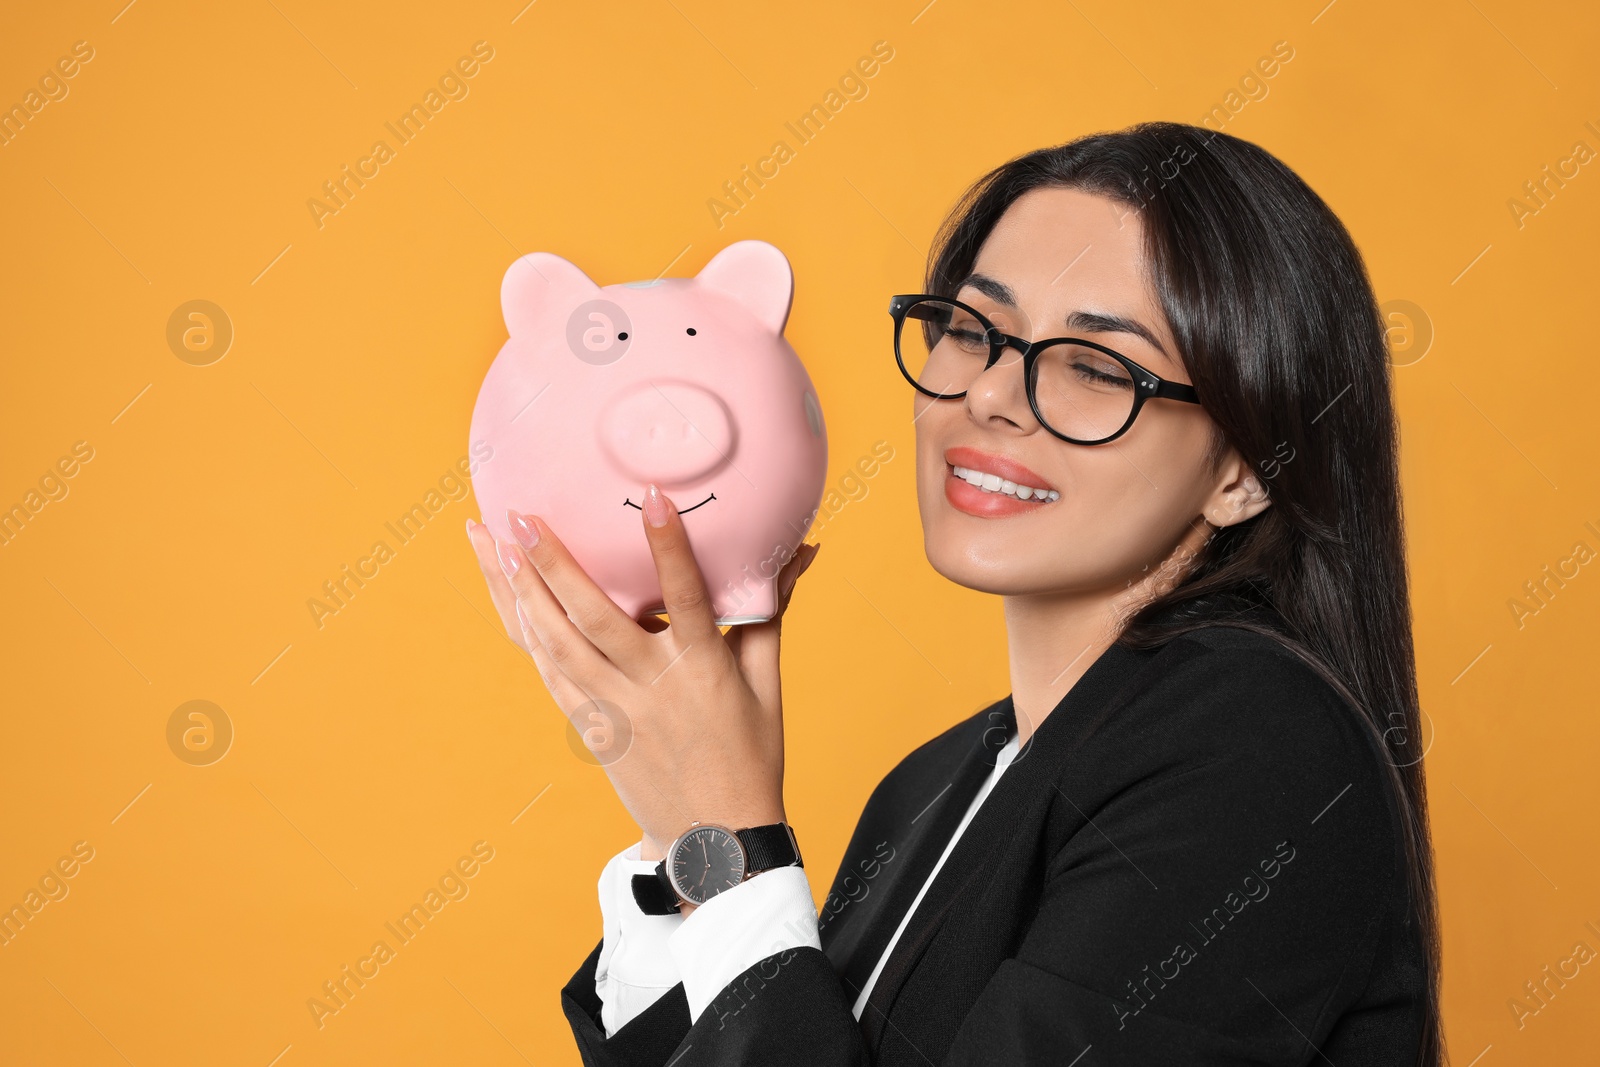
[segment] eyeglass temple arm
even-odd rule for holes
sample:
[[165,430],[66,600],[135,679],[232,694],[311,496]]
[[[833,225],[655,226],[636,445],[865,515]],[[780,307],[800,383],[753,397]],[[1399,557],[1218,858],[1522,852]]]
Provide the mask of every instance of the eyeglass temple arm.
[[1197,393],[1193,386],[1181,383],[1161,380],[1152,395],[1154,397],[1178,400],[1198,404],[1200,403]]

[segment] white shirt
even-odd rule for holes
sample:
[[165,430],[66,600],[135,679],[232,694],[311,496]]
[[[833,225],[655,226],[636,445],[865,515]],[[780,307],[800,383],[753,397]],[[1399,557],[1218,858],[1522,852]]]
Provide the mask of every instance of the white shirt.
[[[658,863],[639,859],[640,843],[636,842],[607,862],[598,881],[604,940],[596,965],[596,992],[602,1003],[601,1024],[607,1035],[615,1033],[682,980],[692,1023],[732,980],[759,961],[779,951],[806,946],[820,949],[816,910],[804,868],[793,866],[771,869],[711,898],[689,915],[645,915],[632,897],[631,876],[654,871]],[[877,979],[912,915],[966,828],[1018,750],[1018,737],[1015,733],[997,753],[993,767],[886,946],[852,1007],[858,1020]]]

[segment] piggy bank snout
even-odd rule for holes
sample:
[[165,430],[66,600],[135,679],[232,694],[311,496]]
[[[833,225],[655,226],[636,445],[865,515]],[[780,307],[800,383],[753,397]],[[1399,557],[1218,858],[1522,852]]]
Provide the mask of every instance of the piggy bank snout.
[[701,386],[679,381],[652,381],[639,383],[621,391],[604,407],[598,429],[600,442],[611,460],[623,474],[640,482],[651,481],[666,485],[687,483],[708,475],[725,463],[735,441],[732,415],[719,397]]

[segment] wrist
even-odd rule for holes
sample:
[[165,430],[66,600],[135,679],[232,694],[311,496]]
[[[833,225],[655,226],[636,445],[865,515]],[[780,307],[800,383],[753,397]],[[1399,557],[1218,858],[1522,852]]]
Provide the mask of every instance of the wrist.
[[665,855],[665,848],[648,834],[643,834],[640,845],[640,860],[646,861],[657,862],[663,859]]
[[[794,830],[783,820],[772,823],[733,827],[722,824],[695,823],[666,847],[670,854],[656,861],[654,872],[633,874],[632,888],[636,904],[645,914],[689,916],[702,903],[765,871],[786,866],[804,866]],[[640,842],[640,858],[647,858],[644,852],[656,843],[646,833]]]
[[[743,810],[741,814],[704,816],[698,821],[738,828],[767,825],[787,822],[787,816],[781,803]],[[666,850],[676,839],[676,835],[670,834],[659,840],[648,832],[642,832],[639,858],[643,860],[658,861],[665,858]]]

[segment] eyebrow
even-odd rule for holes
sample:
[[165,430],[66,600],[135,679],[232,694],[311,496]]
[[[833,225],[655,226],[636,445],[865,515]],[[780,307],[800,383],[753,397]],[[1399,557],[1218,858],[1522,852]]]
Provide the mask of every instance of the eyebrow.
[[[1169,354],[1151,330],[1135,319],[1103,312],[1085,311],[1074,311],[1067,316],[1066,327],[1070,330],[1105,333],[1125,333],[1144,340],[1164,356]],[[969,287],[1012,309],[1018,308],[1015,294],[1009,286],[987,275],[971,273],[956,289]]]

